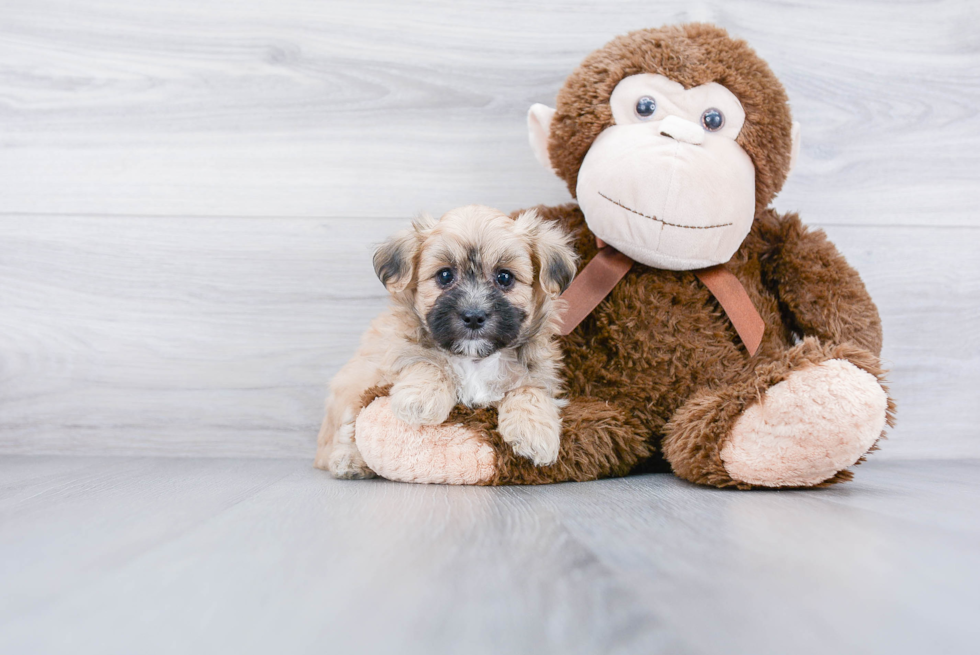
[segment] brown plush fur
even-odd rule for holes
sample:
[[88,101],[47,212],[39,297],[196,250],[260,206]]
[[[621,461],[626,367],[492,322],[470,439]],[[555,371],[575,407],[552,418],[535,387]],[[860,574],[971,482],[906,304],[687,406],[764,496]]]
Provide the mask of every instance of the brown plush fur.
[[[718,454],[734,422],[747,407],[794,370],[831,359],[844,359],[882,380],[885,374],[880,364],[881,325],[876,308],[859,277],[821,232],[808,230],[795,214],[781,216],[768,209],[758,215],[752,231],[728,265],[745,287],[768,327],[758,353],[750,358],[719,303],[691,272],[654,269],[637,263],[599,307],[562,342],[565,358],[565,377],[570,403],[563,414],[563,446],[556,465],[537,469],[501,446],[492,413],[458,411],[449,419],[485,431],[498,454],[498,473],[494,484],[533,484],[618,476],[665,457],[677,475],[690,481],[720,487],[752,488],[749,484],[730,479]],[[576,236],[576,246],[586,264],[598,250],[576,204],[537,208],[542,217],[558,221]],[[851,479],[845,470],[819,486]],[[889,400],[889,426],[893,420],[894,404]]]
[[529,459],[517,455],[509,448],[497,430],[496,413],[491,410],[470,411],[459,406],[450,417],[448,423],[459,423],[484,432],[497,454],[497,475],[485,483],[492,485],[515,484],[545,484],[557,481],[583,481],[627,475],[641,462],[649,458],[655,450],[643,436],[642,425],[632,421],[620,410],[605,402],[581,400],[566,408],[562,414],[563,428],[561,445],[557,462],[548,466],[535,466]]
[[[833,359],[844,359],[882,382],[884,373],[879,360],[882,338],[879,314],[859,277],[820,230],[808,230],[795,214],[779,215],[767,207],[787,177],[791,153],[791,120],[785,91],[766,64],[742,41],[734,40],[718,27],[696,24],[634,32],[616,39],[586,58],[560,91],[549,142],[550,161],[574,195],[581,162],[598,133],[613,123],[608,99],[615,85],[630,74],[663,74],[689,88],[714,81],[734,92],[745,109],[746,121],[737,139],[756,167],[756,207],[754,227],[727,266],[740,280],[767,326],[758,354],[750,358],[722,307],[692,272],[655,269],[636,263],[609,295],[569,336],[563,338],[565,388],[569,399],[558,462],[538,469],[509,450],[496,432],[493,412],[456,410],[450,420],[481,430],[498,454],[498,473],[492,484],[535,483],[596,479],[646,469],[666,459],[676,474],[689,481],[721,487],[749,488],[753,485],[731,478],[719,456],[737,419],[772,387],[795,371]],[[595,239],[576,204],[537,209],[544,219],[556,221],[574,235],[582,267],[597,253]],[[851,479],[846,469],[815,485],[822,486]],[[892,424],[894,406],[889,398],[886,418]]]

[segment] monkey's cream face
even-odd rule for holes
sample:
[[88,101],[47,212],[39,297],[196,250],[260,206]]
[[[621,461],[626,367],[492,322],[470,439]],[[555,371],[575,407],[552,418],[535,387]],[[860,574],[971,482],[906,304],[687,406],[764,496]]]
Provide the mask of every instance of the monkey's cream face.
[[642,74],[623,78],[609,98],[615,124],[601,132],[584,158],[578,177],[576,195],[590,229],[603,240],[639,262],[662,269],[687,270],[728,262],[748,233],[755,215],[755,169],[751,159],[735,141],[745,121],[745,113],[737,97],[716,82],[688,89],[662,75]]

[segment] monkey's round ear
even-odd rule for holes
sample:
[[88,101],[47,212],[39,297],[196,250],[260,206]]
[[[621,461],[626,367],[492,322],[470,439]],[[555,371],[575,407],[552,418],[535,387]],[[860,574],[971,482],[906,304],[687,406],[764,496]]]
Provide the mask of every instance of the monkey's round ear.
[[791,148],[791,155],[787,177],[795,167],[798,160],[801,147],[801,127],[800,123],[794,121],[792,125],[791,132],[792,145]]
[[530,144],[536,158],[542,166],[554,172],[554,168],[551,163],[548,148],[550,134],[551,122],[556,110],[540,103],[536,103],[530,107],[527,117]]

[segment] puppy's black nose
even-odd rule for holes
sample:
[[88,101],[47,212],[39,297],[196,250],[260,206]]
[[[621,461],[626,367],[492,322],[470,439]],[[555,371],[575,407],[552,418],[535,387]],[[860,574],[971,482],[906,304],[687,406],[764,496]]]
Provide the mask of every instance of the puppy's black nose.
[[485,310],[475,309],[470,309],[462,312],[461,317],[464,324],[468,329],[475,330],[482,328],[487,318],[487,313]]

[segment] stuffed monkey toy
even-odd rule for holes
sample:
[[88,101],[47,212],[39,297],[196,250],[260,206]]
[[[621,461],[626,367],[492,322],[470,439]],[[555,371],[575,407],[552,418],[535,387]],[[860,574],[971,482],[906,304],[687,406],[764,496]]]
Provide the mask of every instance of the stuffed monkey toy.
[[850,480],[850,468],[874,448],[893,414],[879,358],[883,337],[878,312],[858,275],[821,231],[806,228],[795,213],[781,215],[768,207],[788,176],[799,150],[799,126],[792,122],[786,93],[774,74],[746,43],[709,24],[692,24],[635,31],[617,38],[587,57],[565,82],[554,109],[535,104],[529,112],[530,141],[537,158],[566,182],[577,203],[537,210],[573,234],[583,267],[570,290],[562,344],[567,405],[563,410],[561,447],[556,463],[540,467],[514,453],[495,430],[495,411],[458,408],[442,426],[409,427],[393,418],[383,388],[370,392],[356,421],[355,441],[367,466],[354,478],[376,473],[392,480],[491,485],[582,481],[666,468],[694,483],[739,489],[817,487]]

